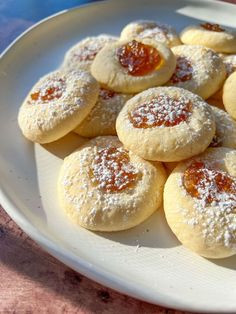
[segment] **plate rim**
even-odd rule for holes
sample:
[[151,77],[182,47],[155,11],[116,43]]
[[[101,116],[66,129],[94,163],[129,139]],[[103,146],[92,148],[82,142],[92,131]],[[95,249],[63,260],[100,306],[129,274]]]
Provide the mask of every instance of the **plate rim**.
[[[63,246],[52,240],[40,230],[35,227],[24,215],[17,210],[17,206],[14,205],[14,201],[4,190],[0,185],[0,205],[2,208],[21,229],[45,251],[57,259],[64,264],[87,277],[103,285],[121,293],[137,299],[157,305],[177,310],[190,311],[194,313],[235,313],[236,309],[236,306],[232,307],[228,306],[227,310],[212,307],[212,304],[209,305],[199,306],[195,303],[194,305],[189,304],[177,299],[172,296],[167,295],[158,292],[155,298],[149,296],[148,292],[139,289],[133,284],[128,284],[118,276],[102,269],[98,266],[90,263]],[[116,2],[116,0],[99,0],[101,1],[83,4],[57,12],[38,21],[32,25],[14,39],[0,54],[0,61],[26,36],[38,28],[43,24],[53,22],[54,19],[83,8],[87,9],[101,5],[106,5],[106,3]],[[211,5],[215,4],[221,6],[235,7],[236,5],[228,2],[211,0],[199,0],[199,3],[210,3]],[[183,0],[190,3],[196,0]],[[136,0],[129,0],[129,2],[137,2]],[[127,0],[120,0],[120,2],[127,2]],[[138,2],[144,2],[146,0],[138,0]]]

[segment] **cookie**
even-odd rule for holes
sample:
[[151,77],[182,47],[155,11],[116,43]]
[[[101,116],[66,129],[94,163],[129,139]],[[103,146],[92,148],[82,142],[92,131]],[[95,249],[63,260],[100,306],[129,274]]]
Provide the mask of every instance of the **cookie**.
[[202,46],[190,45],[182,45],[171,48],[176,57],[176,68],[174,73],[167,84],[167,85],[171,86],[175,86],[184,88],[192,92],[197,94],[206,100],[208,98],[221,88],[226,77],[226,72],[224,64],[222,60],[217,53],[210,49]]
[[225,65],[226,69],[227,77],[231,74],[236,71],[236,54],[233,54],[229,55],[224,55],[223,57],[223,61]]
[[227,147],[236,149],[236,122],[229,114],[222,110],[215,107],[213,107],[212,110],[215,116],[216,130],[215,134],[210,145],[212,147]]
[[209,148],[202,154],[187,161],[181,162],[169,176],[164,189],[164,209],[167,221],[171,229],[182,244],[198,254],[208,258],[224,258],[236,254],[236,150],[228,148]]
[[99,90],[99,85],[97,82],[88,72],[80,71],[64,72],[59,70],[50,73],[41,78],[35,85],[29,93],[23,103],[19,111],[18,118],[18,124],[24,136],[31,141],[41,143],[48,143],[56,140],[62,137],[74,129],[89,113],[97,101]]
[[183,43],[188,45],[201,45],[212,49],[218,52],[227,53],[236,53],[236,31],[221,26],[217,24],[205,23],[200,24],[186,27],[180,34],[180,38]]
[[122,93],[136,93],[144,90],[150,87],[161,85],[167,82],[173,73],[175,68],[176,62],[175,58],[170,49],[161,43],[148,39],[138,41],[134,40],[130,41],[122,41],[107,45],[97,54],[91,67],[91,74],[100,82],[103,87]]
[[233,118],[234,119],[236,119],[236,92],[235,94],[236,88],[236,72],[234,72],[228,77],[223,87],[223,102],[225,109]]
[[181,42],[176,32],[171,26],[153,21],[147,20],[137,20],[139,21],[134,21],[126,25],[123,29],[121,33],[120,38],[122,40],[130,40],[134,39],[141,40],[148,38],[148,39],[152,39],[158,42],[161,42],[165,44],[170,47],[176,46],[181,44]]
[[117,116],[127,100],[133,96],[131,94],[127,94],[117,93],[111,90],[103,89],[105,88],[100,88],[98,100],[96,104],[91,111],[87,117],[78,125],[74,131],[78,134],[82,136],[89,137],[93,137],[105,135],[116,135],[116,130],[115,125]]
[[[223,55],[221,56],[226,70],[226,78],[234,72],[236,71],[236,55],[234,54],[232,55]],[[213,104],[214,106],[214,104],[218,107],[222,109],[224,109],[223,103],[222,102],[223,92],[223,88],[220,88],[217,92],[212,95],[207,101]]]
[[89,71],[92,63],[96,55],[107,43],[116,42],[118,39],[118,37],[113,36],[105,34],[101,34],[101,35],[90,37],[85,38],[69,49],[65,55],[62,67],[65,70],[73,70],[80,69],[84,70]]
[[72,220],[77,224],[85,228],[96,231],[117,231],[131,228],[139,224],[151,215],[154,211],[158,209],[162,203],[162,199],[163,187],[166,179],[166,175],[163,166],[155,162],[155,166],[123,148],[117,137],[108,136],[106,137],[98,137],[93,139],[70,155],[66,157],[60,171],[58,183],[58,195],[61,206]]
[[213,112],[208,104],[202,100],[202,98],[184,89],[175,87],[160,87],[147,90],[131,98],[125,105],[118,116],[116,126],[118,137],[125,147],[145,159],[169,162],[179,161],[203,152],[209,145],[215,133],[215,124]]

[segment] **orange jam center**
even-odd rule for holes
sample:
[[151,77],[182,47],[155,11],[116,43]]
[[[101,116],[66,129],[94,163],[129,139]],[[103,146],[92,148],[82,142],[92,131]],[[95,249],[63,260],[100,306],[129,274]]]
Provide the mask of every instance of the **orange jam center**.
[[135,128],[143,128],[162,127],[160,126],[167,127],[171,127],[179,124],[187,120],[191,113],[192,105],[190,101],[181,97],[177,98],[172,98],[168,96],[164,95],[160,95],[149,102],[143,104],[139,106],[133,111],[129,114],[129,119]]
[[57,99],[59,99],[62,95],[65,88],[65,81],[62,79],[57,79],[59,80],[53,79],[49,81],[48,81],[30,95],[32,101],[39,101],[44,103]]
[[218,24],[204,23],[199,25],[201,26],[201,27],[207,30],[217,32],[223,32],[226,30],[219,26],[221,25]]
[[128,73],[134,76],[142,76],[148,74],[156,69],[162,62],[162,58],[157,49],[151,46],[132,40],[132,41],[124,45],[117,49],[117,54],[120,64],[128,70]]
[[236,195],[236,179],[225,172],[209,167],[203,162],[199,161],[195,161],[185,170],[183,180],[184,186],[186,190],[191,196],[196,198],[205,200],[208,204],[214,201],[219,202],[222,198],[222,194],[227,194],[232,195],[232,197]]
[[128,152],[122,148],[109,147],[99,150],[94,160],[91,169],[91,174],[92,182],[97,186],[103,190],[107,192],[119,192],[128,188],[132,187],[137,179],[139,174],[131,164],[129,157]]
[[105,100],[112,98],[116,95],[117,95],[117,93],[111,90],[106,89],[104,88],[100,88],[99,94],[99,98],[100,97]]
[[184,82],[189,80],[192,78],[193,68],[190,61],[185,57],[182,57],[178,56],[176,61],[177,61],[176,67],[175,71],[170,80],[171,83],[175,83]]

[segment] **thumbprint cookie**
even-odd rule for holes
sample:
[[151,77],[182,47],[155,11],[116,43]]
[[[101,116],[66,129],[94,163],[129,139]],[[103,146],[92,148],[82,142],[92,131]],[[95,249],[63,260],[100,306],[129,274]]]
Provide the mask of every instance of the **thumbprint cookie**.
[[236,149],[236,121],[226,112],[222,110],[215,107],[212,107],[213,112],[215,116],[216,130],[215,134],[210,145],[212,147],[220,147],[222,146]]
[[116,130],[115,125],[117,116],[127,100],[133,96],[130,94],[124,94],[115,92],[104,88],[100,88],[98,100],[96,104],[91,111],[87,117],[79,124],[74,131],[78,134],[85,137],[93,137],[105,135],[116,135]]
[[97,36],[92,37],[88,37],[82,40],[68,50],[64,58],[64,60],[62,66],[65,70],[69,70],[82,69],[90,72],[90,68],[93,61],[97,53],[108,43],[114,42],[118,40],[118,38],[110,35],[104,34],[102,34]]
[[228,77],[223,87],[223,104],[224,102],[225,110],[234,118],[232,119],[236,119],[236,72],[234,72]]
[[218,52],[227,53],[236,53],[236,33],[235,31],[219,25],[217,24],[213,24],[205,22],[207,23],[202,23],[198,25],[190,26],[187,27],[181,32],[180,37],[181,41],[185,44],[196,45],[200,45],[208,47]]
[[202,46],[188,45],[182,45],[171,48],[176,57],[176,68],[174,73],[167,84],[167,85],[181,87],[186,89],[192,92],[197,94],[203,98],[206,99],[212,95],[221,88],[226,76],[226,72],[224,64],[221,57],[217,53],[210,49]]
[[164,24],[158,23],[154,21],[144,20],[137,20],[139,21],[134,21],[126,25],[123,29],[121,33],[120,38],[122,40],[130,40],[135,39],[140,40],[148,38],[165,44],[170,47],[171,47],[182,44],[176,32],[171,26]]
[[180,163],[169,176],[165,185],[164,192],[164,209],[167,221],[171,229],[182,244],[198,254],[208,258],[224,258],[236,254],[236,150],[223,147],[217,148],[209,148],[204,153],[189,160]]
[[71,219],[77,224],[85,228],[96,231],[116,231],[123,230],[134,227],[146,219],[156,210],[162,205],[162,199],[163,189],[166,178],[164,167],[159,163],[151,164],[125,149],[119,141],[117,137],[108,136],[94,138],[67,157],[65,159],[59,174],[58,187],[59,200],[62,207]]
[[56,140],[62,137],[74,129],[89,113],[97,101],[99,90],[99,85],[95,79],[87,72],[82,71],[64,72],[59,70],[48,74],[41,78],[35,85],[29,93],[23,103],[19,111],[18,118],[18,122],[23,135],[31,141],[41,143],[48,143]]
[[110,44],[108,44],[97,54],[91,67],[91,73],[98,81],[102,86],[117,92],[126,93],[136,93],[144,90],[150,87],[162,85],[168,81],[174,71],[176,63],[175,57],[170,49],[163,44],[149,39],[145,39],[139,41],[135,40],[118,42]]
[[170,162],[179,161],[191,157],[204,151],[210,143],[215,133],[215,124],[214,115],[209,105],[200,97],[184,89],[175,87],[158,87],[150,89],[138,94],[126,102],[117,119],[116,124],[117,133],[120,140],[126,148],[132,151],[141,157],[148,160]]

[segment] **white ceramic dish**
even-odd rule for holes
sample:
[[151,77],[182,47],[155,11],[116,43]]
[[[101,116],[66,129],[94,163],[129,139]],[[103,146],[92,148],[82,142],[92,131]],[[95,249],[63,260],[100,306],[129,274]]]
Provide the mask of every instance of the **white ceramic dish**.
[[217,22],[223,25],[236,27],[236,6],[213,1],[161,0],[135,1],[123,0],[98,3],[63,12],[41,22],[17,39],[3,54],[0,61],[0,172],[0,202],[9,214],[29,236],[35,240],[51,254],[63,262],[87,276],[105,285],[132,296],[146,301],[174,308],[200,312],[236,313],[236,257],[217,261],[207,260],[192,253],[180,245],[167,226],[162,212],[157,213],[140,226],[128,231],[111,234],[93,233],[75,226],[70,222],[58,206],[56,194],[56,182],[59,168],[66,153],[76,147],[78,140],[73,136],[69,136],[70,140],[66,147],[61,148],[61,142],[44,146],[34,145],[23,138],[18,130],[16,118],[19,106],[29,89],[39,77],[59,66],[67,49],[78,40],[88,35],[95,35],[101,33],[110,33],[118,35],[123,25],[135,19],[153,19],[173,25],[179,31],[188,24],[203,21]]

